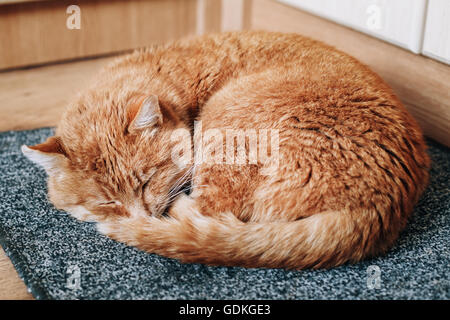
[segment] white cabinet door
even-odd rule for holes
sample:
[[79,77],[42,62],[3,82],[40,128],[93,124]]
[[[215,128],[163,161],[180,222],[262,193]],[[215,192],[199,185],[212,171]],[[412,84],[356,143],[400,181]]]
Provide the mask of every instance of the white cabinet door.
[[426,0],[279,0],[279,1],[299,8],[358,30],[367,33],[408,49],[416,53],[422,52],[422,38],[425,21]]
[[450,0],[429,0],[424,40],[423,50],[423,54],[439,60],[448,64],[450,64]]

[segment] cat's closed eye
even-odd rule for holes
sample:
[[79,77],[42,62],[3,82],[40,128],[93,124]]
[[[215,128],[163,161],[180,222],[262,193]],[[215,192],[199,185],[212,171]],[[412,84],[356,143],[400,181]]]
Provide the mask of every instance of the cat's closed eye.
[[97,204],[98,206],[103,207],[109,207],[121,205],[122,204],[118,201],[104,201],[106,202],[101,202]]
[[109,215],[130,216],[128,211],[122,203],[122,202],[116,200],[112,200],[110,201],[106,201],[97,203],[97,207],[93,208],[94,212],[98,212],[96,214]]

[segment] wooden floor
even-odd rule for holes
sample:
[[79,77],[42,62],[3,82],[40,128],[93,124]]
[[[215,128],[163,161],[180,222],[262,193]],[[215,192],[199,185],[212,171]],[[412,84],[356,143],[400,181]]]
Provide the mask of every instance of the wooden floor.
[[16,271],[10,261],[1,247],[0,248],[0,300],[9,299],[26,300],[33,299],[32,295],[28,292],[26,287],[19,277]]
[[[56,125],[64,110],[67,102],[81,89],[87,84],[87,80],[104,65],[114,58],[105,58],[81,61],[42,67],[25,70],[20,70],[0,73],[0,115],[0,131],[15,130],[24,130]],[[33,298],[20,278],[5,253],[0,246],[0,299],[29,299]]]
[[55,125],[58,121],[68,101],[81,89],[87,84],[89,79],[104,65],[114,58],[110,57],[108,58],[94,59],[21,70],[0,73],[0,107],[0,131],[13,130],[23,130]]

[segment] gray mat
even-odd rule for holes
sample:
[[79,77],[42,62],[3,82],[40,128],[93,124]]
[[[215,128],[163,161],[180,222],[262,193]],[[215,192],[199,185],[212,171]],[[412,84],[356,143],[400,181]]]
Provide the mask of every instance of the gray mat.
[[[22,144],[33,144],[41,142],[53,132],[50,128],[18,132],[0,133],[0,242],[22,278],[35,297],[39,299],[378,299],[450,299],[450,245],[450,150],[429,140],[430,152],[433,161],[430,186],[418,205],[407,229],[402,234],[396,246],[386,256],[329,270],[309,271],[290,271],[270,269],[253,269],[218,267],[211,267],[195,264],[185,265],[173,260],[142,252],[107,238],[97,233],[93,223],[82,223],[51,207],[46,198],[45,173],[23,157],[19,149]],[[380,283],[374,282],[378,266]],[[373,274],[369,266],[376,266]]]

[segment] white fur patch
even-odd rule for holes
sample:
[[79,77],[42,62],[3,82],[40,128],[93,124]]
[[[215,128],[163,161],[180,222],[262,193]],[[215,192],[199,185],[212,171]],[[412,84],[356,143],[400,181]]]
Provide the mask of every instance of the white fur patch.
[[142,204],[136,202],[131,205],[129,205],[126,207],[129,213],[134,217],[138,217],[139,216],[144,217],[148,216],[148,212],[147,212]]
[[110,223],[106,223],[102,222],[104,223],[97,223],[96,228],[97,226],[97,229],[100,233],[105,235],[108,236],[112,234],[115,230],[114,229]]
[[75,206],[73,206],[64,209],[71,215],[77,219],[83,221],[91,222],[95,222],[95,215],[93,214],[83,206],[79,205]]
[[22,152],[28,159],[44,168],[47,172],[48,173],[54,169],[56,168],[56,164],[58,155],[49,153],[45,153],[37,150],[34,150],[25,145],[22,145],[21,150]]

